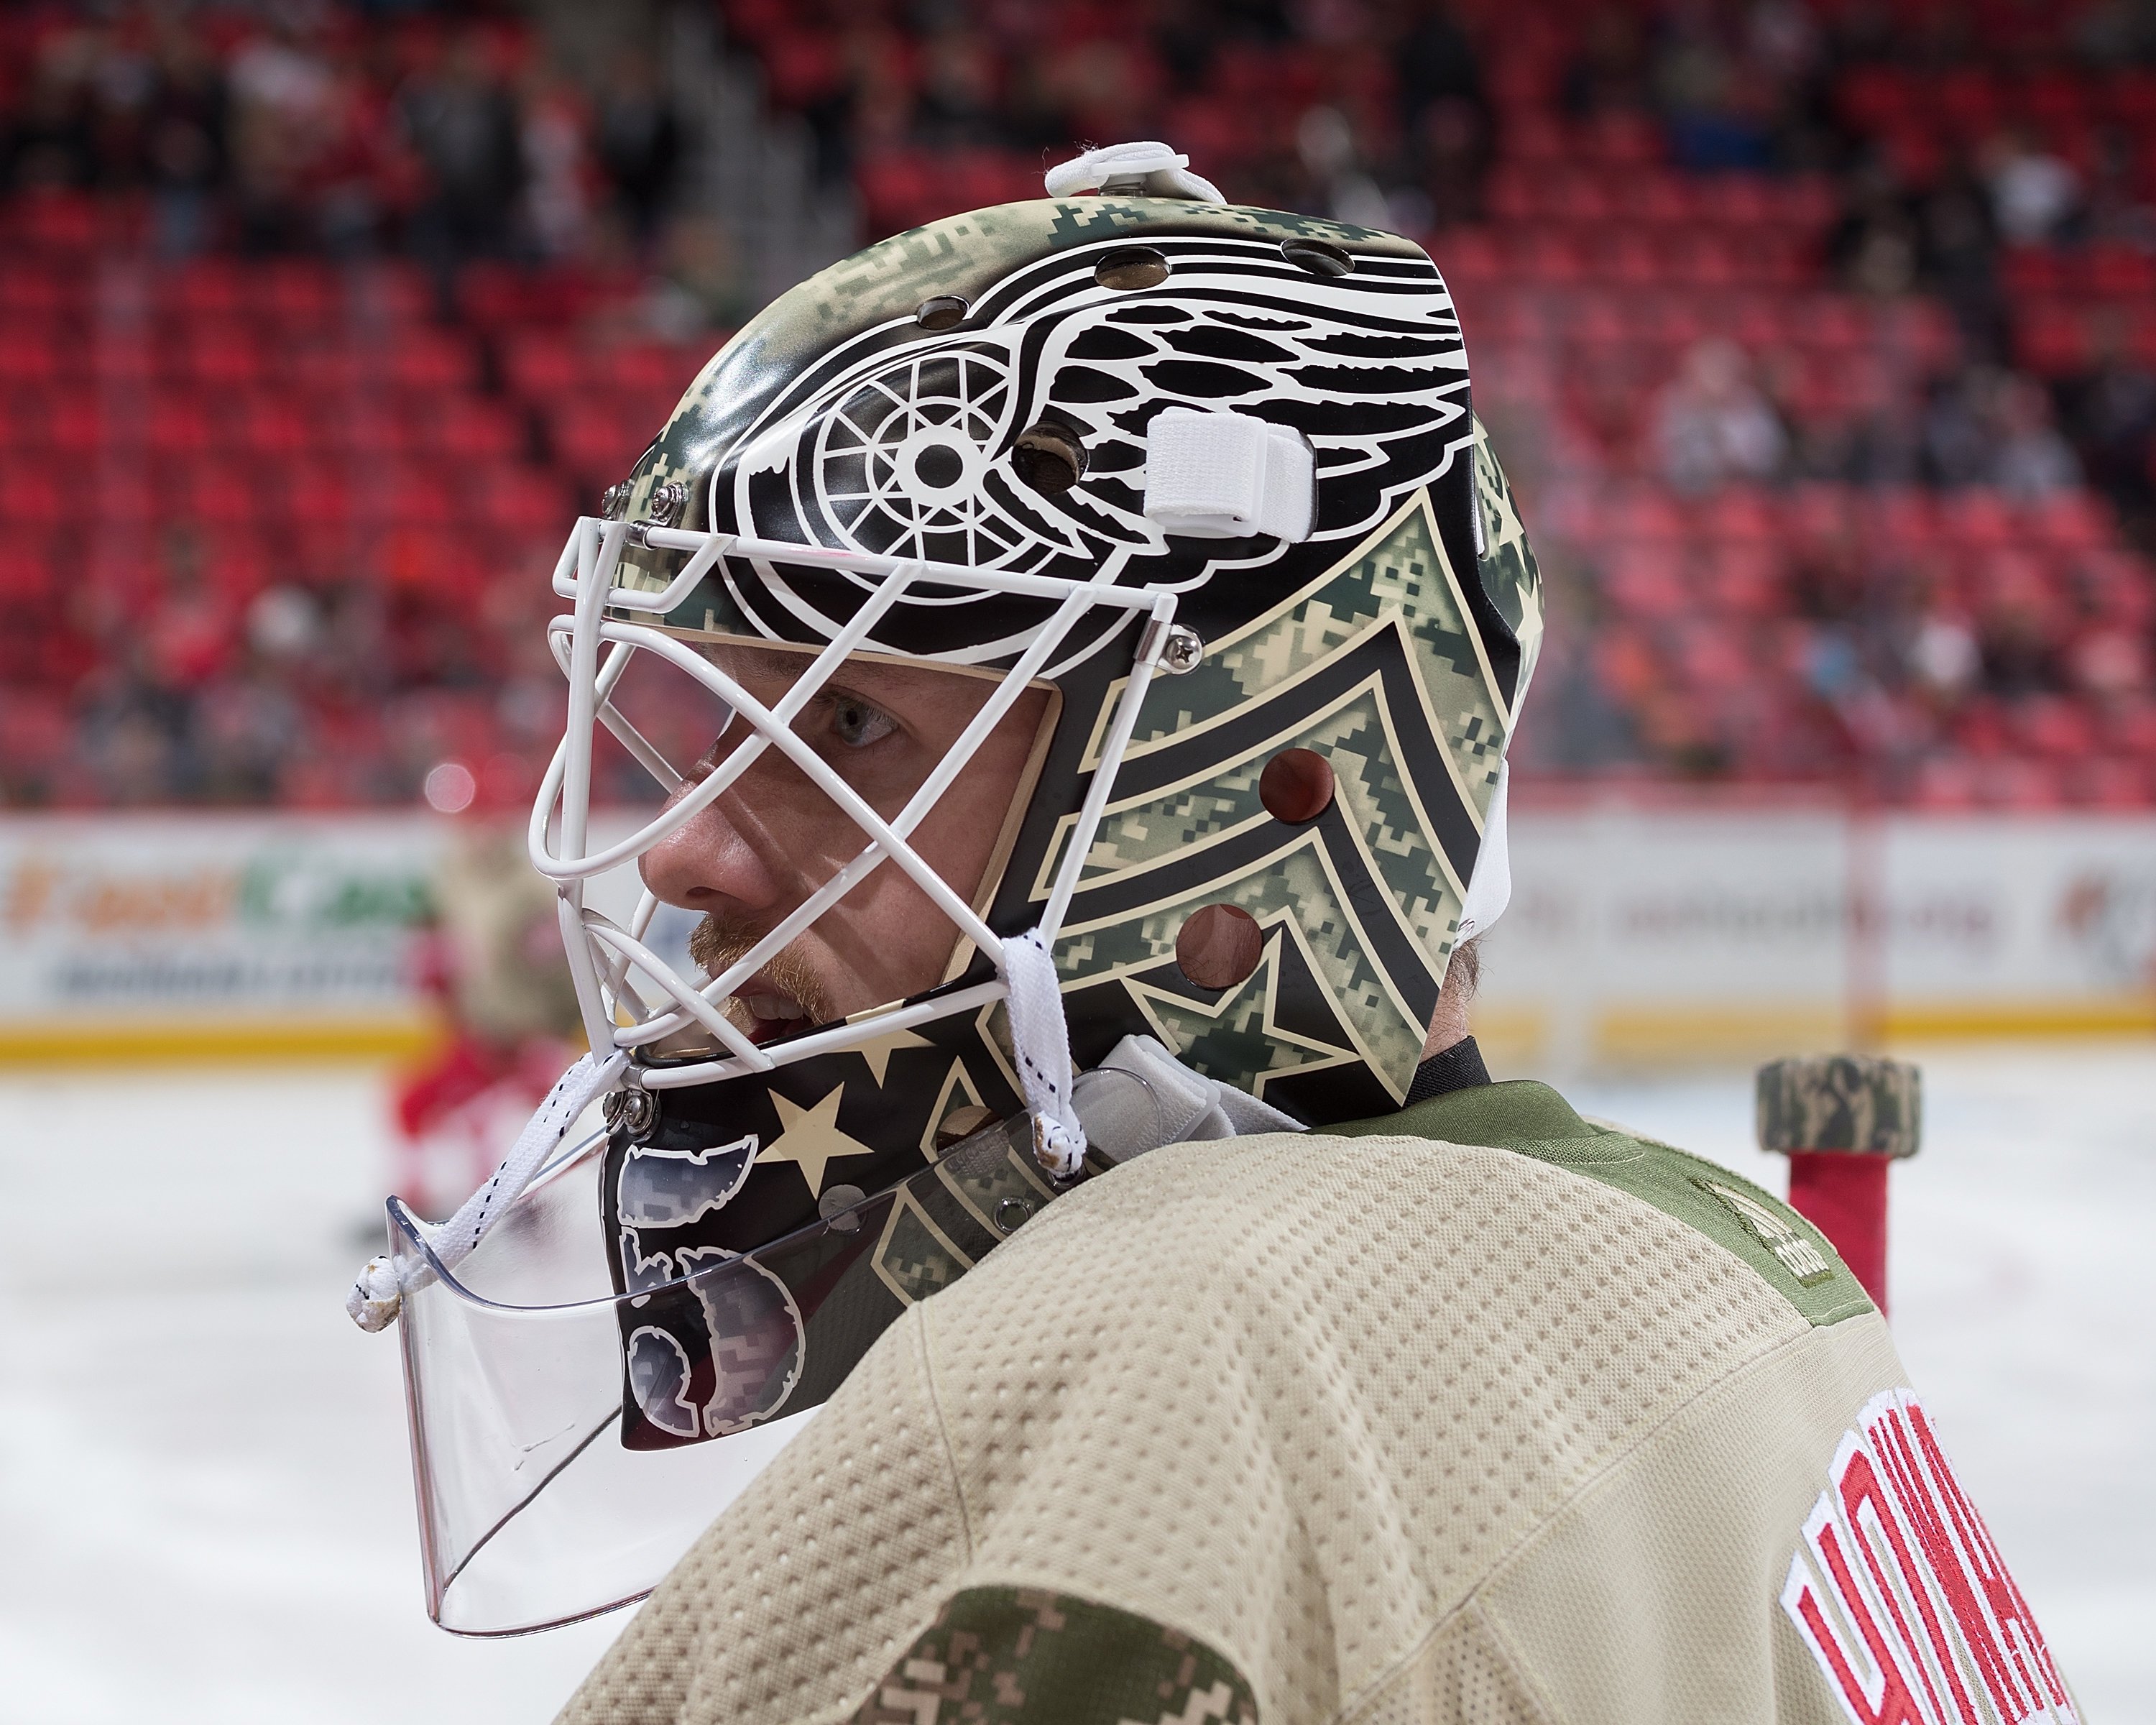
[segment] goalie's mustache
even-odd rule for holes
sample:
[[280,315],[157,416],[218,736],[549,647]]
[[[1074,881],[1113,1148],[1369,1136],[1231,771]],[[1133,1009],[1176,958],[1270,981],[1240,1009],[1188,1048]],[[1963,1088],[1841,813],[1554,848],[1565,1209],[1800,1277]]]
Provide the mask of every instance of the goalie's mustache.
[[[829,994],[814,969],[789,947],[770,957],[752,978],[744,981],[727,1003],[726,1011],[737,1023],[757,1016],[743,997],[784,996],[791,1001],[797,1010],[782,1016],[804,1019],[810,1024],[827,1023],[833,1016]],[[768,931],[754,927],[743,919],[716,912],[706,915],[690,934],[687,944],[690,955],[709,978],[717,976],[744,957]]]

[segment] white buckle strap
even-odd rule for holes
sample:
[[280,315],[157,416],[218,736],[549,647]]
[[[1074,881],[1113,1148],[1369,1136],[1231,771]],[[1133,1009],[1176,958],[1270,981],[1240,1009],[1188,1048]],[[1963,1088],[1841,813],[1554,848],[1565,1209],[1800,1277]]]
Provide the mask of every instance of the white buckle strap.
[[1075,1101],[1091,1148],[1116,1165],[1170,1143],[1217,1140],[1256,1133],[1305,1131],[1302,1123],[1261,1100],[1195,1071],[1178,1060],[1156,1037],[1127,1034],[1100,1065],[1080,1076],[1075,1086]]
[[1034,1135],[1034,1153],[1040,1165],[1057,1178],[1069,1179],[1079,1172],[1086,1148],[1086,1135],[1075,1108],[1068,1030],[1055,964],[1039,929],[1002,942],[1003,967],[1014,1056]]
[[1142,141],[1096,148],[1049,169],[1044,177],[1045,187],[1050,197],[1060,198],[1096,189],[1106,195],[1147,195],[1216,203],[1226,202],[1219,190],[1209,181],[1188,171],[1189,158],[1162,141]]
[[1263,534],[1298,543],[1309,538],[1315,521],[1315,454],[1301,434],[1247,414],[1169,407],[1157,413],[1148,424],[1145,515],[1169,535],[1203,538],[1235,538]]

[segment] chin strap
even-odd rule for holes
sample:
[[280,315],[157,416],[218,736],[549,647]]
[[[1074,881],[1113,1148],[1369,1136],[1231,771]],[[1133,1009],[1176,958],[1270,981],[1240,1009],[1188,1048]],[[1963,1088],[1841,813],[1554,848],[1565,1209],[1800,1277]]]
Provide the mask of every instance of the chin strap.
[[1042,1167],[1056,1178],[1070,1179],[1078,1173],[1086,1150],[1086,1134],[1075,1111],[1068,1030],[1054,963],[1038,929],[1004,941],[1002,951],[1008,1011],[1019,1078],[1034,1127],[1034,1154]]
[[1269,1103],[1190,1069],[1154,1036],[1127,1034],[1100,1065],[1081,1075],[1075,1085],[1075,1101],[1092,1149],[1101,1159],[1116,1165],[1169,1143],[1226,1139],[1251,1134],[1307,1130],[1302,1123]]
[[[448,1220],[426,1231],[428,1242],[444,1269],[453,1268],[470,1254],[549,1159],[569,1129],[594,1099],[613,1088],[628,1064],[628,1055],[616,1051],[603,1061],[588,1053],[570,1065],[533,1115],[495,1173]],[[362,1329],[373,1333],[384,1328],[398,1317],[403,1291],[389,1255],[378,1254],[365,1265],[346,1296],[346,1312]]]

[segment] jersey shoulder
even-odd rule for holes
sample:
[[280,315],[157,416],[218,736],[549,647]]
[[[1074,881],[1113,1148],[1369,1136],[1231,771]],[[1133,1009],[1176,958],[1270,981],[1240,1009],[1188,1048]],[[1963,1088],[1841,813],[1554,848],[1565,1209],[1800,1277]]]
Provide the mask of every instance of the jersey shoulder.
[[1578,1114],[1554,1090],[1532,1081],[1513,1081],[1452,1091],[1388,1116],[1326,1129],[1335,1136],[1410,1137],[1507,1150],[1625,1194],[1703,1236],[1750,1267],[1800,1317],[1815,1327],[1826,1327],[1874,1311],[1872,1301],[1822,1233],[1781,1199],[1732,1170],[1668,1143]]

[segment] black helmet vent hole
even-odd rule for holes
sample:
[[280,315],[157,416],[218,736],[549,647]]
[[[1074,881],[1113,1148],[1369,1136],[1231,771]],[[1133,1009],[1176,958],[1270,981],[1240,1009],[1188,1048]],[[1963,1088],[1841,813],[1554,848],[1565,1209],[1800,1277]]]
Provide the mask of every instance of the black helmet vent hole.
[[1281,242],[1281,251],[1288,261],[1308,273],[1322,277],[1337,277],[1350,274],[1353,268],[1353,259],[1342,249],[1326,242],[1304,239],[1292,239]]
[[1070,490],[1083,475],[1087,463],[1086,452],[1076,433],[1062,424],[1044,419],[1019,434],[1010,453],[1013,470],[1020,481],[1037,492],[1055,496]]
[[959,295],[934,296],[921,302],[916,312],[916,324],[925,331],[939,331],[954,326],[967,316],[970,309],[968,301]]
[[1095,270],[1095,280],[1102,287],[1122,292],[1157,286],[1167,279],[1169,270],[1168,262],[1159,252],[1143,247],[1128,247],[1114,249],[1101,258]]

